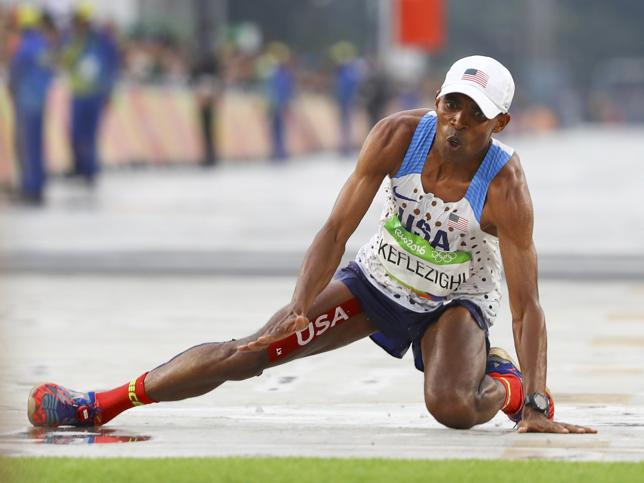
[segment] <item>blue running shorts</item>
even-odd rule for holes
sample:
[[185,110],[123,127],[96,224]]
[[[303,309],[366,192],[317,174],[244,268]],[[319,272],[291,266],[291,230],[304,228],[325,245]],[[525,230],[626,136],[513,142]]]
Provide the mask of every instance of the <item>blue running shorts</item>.
[[438,320],[441,315],[448,309],[457,306],[462,306],[467,309],[486,336],[486,346],[489,353],[488,329],[483,317],[480,308],[472,302],[465,300],[455,300],[431,312],[418,313],[410,310],[396,303],[383,294],[369,282],[361,269],[356,262],[351,261],[348,265],[337,272],[335,278],[345,284],[352,293],[360,302],[364,312],[371,321],[375,324],[379,331],[371,335],[371,339],[391,355],[401,359],[412,345],[415,366],[419,371],[424,371],[424,367],[420,343],[421,339],[428,327]]

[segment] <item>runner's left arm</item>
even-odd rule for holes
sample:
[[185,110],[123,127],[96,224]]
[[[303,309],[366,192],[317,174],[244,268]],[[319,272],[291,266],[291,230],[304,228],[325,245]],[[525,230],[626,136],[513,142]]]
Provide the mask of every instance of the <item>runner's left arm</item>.
[[503,189],[490,190],[490,206],[493,207],[494,221],[497,229],[504,269],[508,287],[515,345],[521,368],[524,374],[524,393],[545,392],[547,365],[547,337],[545,319],[538,297],[537,258],[533,240],[533,208],[526,182],[515,158],[508,163],[508,172],[498,181],[503,181]]
[[[547,335],[544,313],[539,303],[537,257],[533,239],[533,208],[527,184],[516,153],[499,179],[496,187],[489,192],[489,199],[493,223],[496,226],[509,294],[513,331],[516,350],[524,377],[524,395],[536,392],[545,393],[547,368]],[[519,432],[595,432],[589,428],[551,421],[542,414],[526,407],[519,428]]]

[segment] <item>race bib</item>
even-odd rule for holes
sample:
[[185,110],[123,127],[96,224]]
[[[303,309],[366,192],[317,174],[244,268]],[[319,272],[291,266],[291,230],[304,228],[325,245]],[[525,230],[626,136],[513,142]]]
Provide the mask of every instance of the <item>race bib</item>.
[[471,253],[463,251],[443,251],[435,249],[423,238],[410,232],[404,228],[396,216],[391,216],[381,228],[377,249],[378,257],[388,275],[404,286],[429,297],[444,297],[454,292],[462,283],[466,282],[469,276],[471,260]]

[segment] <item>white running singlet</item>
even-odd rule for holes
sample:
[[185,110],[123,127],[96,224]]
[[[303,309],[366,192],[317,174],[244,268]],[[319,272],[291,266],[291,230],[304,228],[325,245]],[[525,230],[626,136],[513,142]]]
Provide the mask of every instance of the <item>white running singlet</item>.
[[415,312],[430,312],[453,300],[460,299],[469,300],[480,308],[488,327],[492,324],[498,312],[502,271],[497,237],[482,231],[479,223],[489,184],[513,154],[513,150],[494,139],[485,157],[470,184],[464,198],[455,202],[445,202],[431,193],[425,193],[422,186],[421,174],[435,136],[436,114],[430,111],[420,121],[399,171],[385,185],[386,202],[382,214],[378,233],[359,250],[356,261],[372,285],[393,301]]

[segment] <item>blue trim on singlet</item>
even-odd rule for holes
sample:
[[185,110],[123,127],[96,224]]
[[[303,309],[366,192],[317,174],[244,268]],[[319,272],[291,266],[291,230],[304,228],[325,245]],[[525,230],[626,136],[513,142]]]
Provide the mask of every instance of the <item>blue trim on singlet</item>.
[[421,173],[435,136],[436,120],[436,114],[430,111],[422,117],[415,131],[411,142],[408,148],[401,166],[398,171],[393,178],[399,178],[408,174]]
[[513,154],[506,151],[499,145],[493,143],[490,147],[484,159],[471,182],[464,198],[468,200],[476,218],[479,223],[490,183],[501,169],[508,161]]

